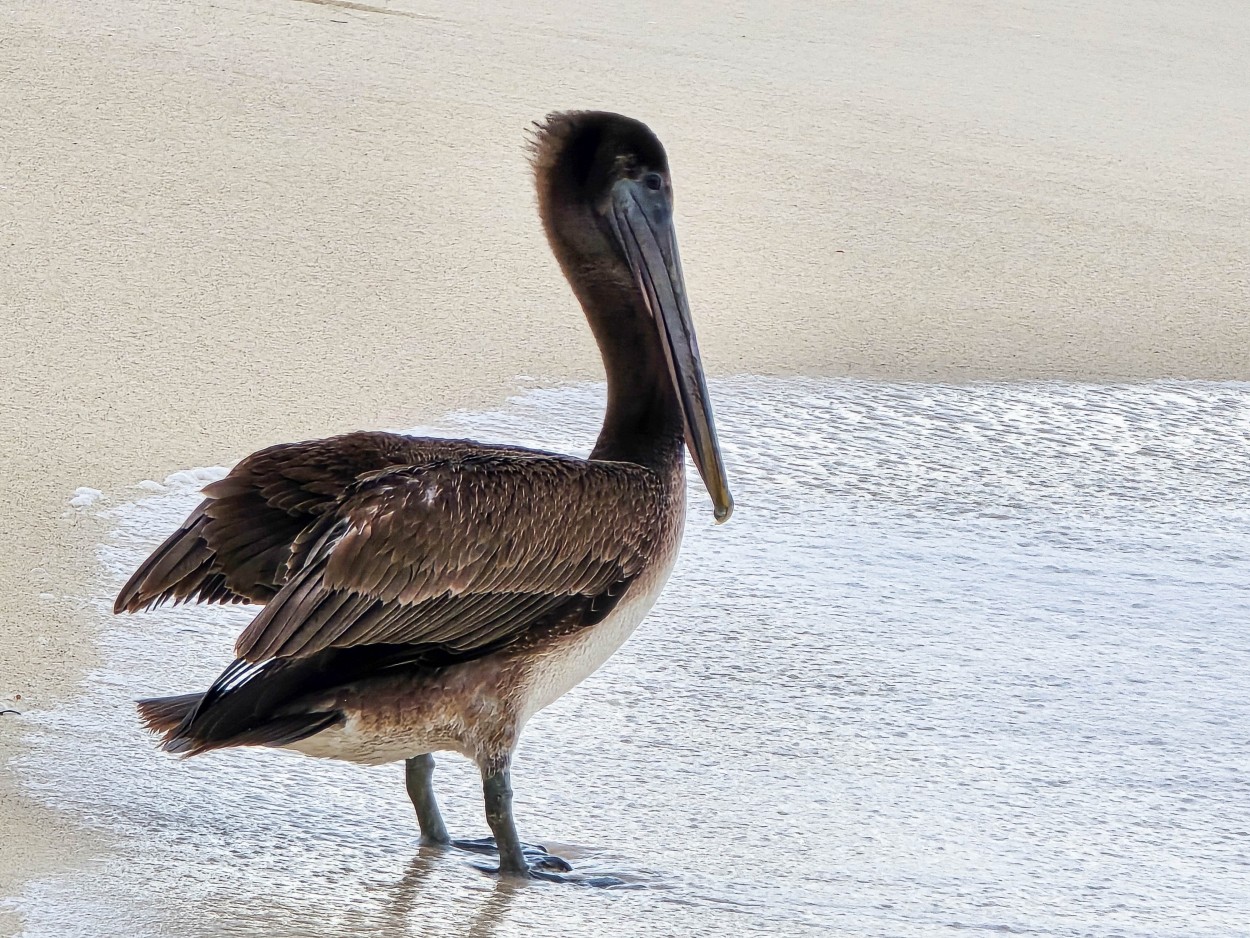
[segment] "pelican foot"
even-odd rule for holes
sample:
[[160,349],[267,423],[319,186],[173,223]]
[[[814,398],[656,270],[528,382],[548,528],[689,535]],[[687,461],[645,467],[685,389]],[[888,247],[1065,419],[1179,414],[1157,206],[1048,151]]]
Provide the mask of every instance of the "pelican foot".
[[[474,839],[455,839],[451,841],[451,845],[457,848],[476,853],[492,855],[498,855],[498,847],[494,837],[486,837]],[[521,843],[521,848],[527,859],[532,860],[547,858],[563,863],[564,861],[550,855],[544,846],[525,843]]]
[[[588,876],[574,873],[571,866],[561,858],[551,855],[544,855],[531,860],[526,871],[521,876],[528,879],[600,888],[626,886],[626,881],[610,875]],[[511,875],[502,872],[498,867],[474,863],[473,867],[488,875]]]
[[[530,864],[523,876],[528,879],[540,879],[548,883],[566,883],[572,885],[588,885],[595,888],[605,889],[613,887],[629,887],[625,880],[607,875],[597,875],[597,877],[588,877],[584,874],[572,872],[572,867],[559,857],[548,854]],[[474,863],[474,868],[490,875],[501,875],[498,867],[489,867],[484,863]]]
[[[521,876],[530,879],[601,888],[627,886],[626,881],[610,875],[589,876],[575,873],[572,866],[561,857],[548,853],[543,846],[523,843],[522,848],[527,868]],[[494,855],[498,854],[494,838],[487,837],[470,840],[454,840],[451,845],[476,853]],[[500,867],[481,863],[472,863],[473,868],[490,875],[513,875],[508,873],[501,873]]]

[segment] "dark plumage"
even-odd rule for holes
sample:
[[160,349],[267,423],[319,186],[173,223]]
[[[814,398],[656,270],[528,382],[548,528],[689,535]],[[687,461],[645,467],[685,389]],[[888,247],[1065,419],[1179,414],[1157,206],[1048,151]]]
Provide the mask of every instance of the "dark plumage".
[[327,439],[276,445],[249,455],[225,478],[204,488],[205,499],[132,575],[115,602],[114,612],[135,612],[167,602],[264,603],[273,597],[286,577],[292,544],[300,533],[337,504],[340,497],[361,476],[394,467],[421,465],[483,453],[530,454],[519,447],[489,446],[462,440],[422,439],[378,431],[359,431]]
[[536,132],[534,160],[540,212],[555,255],[581,302],[603,353],[609,392],[604,427],[589,459],[460,440],[431,440],[373,431],[267,448],[244,459],[227,477],[204,488],[205,500],[135,573],[117,598],[116,611],[138,611],[172,600],[266,604],[236,642],[237,658],[206,692],[140,701],[140,715],[170,751],[189,755],[224,746],[265,745],[364,762],[409,759],[409,787],[426,840],[447,839],[429,785],[432,750],[459,750],[481,765],[488,811],[505,874],[530,873],[511,820],[507,765],[524,721],[598,667],[636,626],[660,590],[676,556],[685,510],[683,439],[688,442],[723,521],[731,510],[671,227],[671,188],[663,147],[644,125],[619,115],[579,112],[551,116]]

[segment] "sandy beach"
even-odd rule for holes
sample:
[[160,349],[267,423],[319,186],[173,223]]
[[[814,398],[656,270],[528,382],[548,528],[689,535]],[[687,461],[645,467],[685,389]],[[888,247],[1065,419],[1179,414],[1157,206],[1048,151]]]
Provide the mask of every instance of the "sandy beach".
[[[536,224],[524,144],[527,123],[556,108],[617,109],[648,121],[668,145],[678,196],[678,228],[705,362],[712,375],[815,375],[959,382],[986,379],[1250,379],[1250,64],[1250,18],[1240,4],[1002,4],[556,4],[352,3],[329,0],[226,0],[211,5],[135,0],[106,5],[14,0],[0,11],[0,394],[6,484],[0,488],[0,709],[39,711],[66,697],[93,665],[101,613],[81,600],[101,531],[92,515],[69,505],[79,486],[102,491],[104,505],[133,498],[136,484],[190,466],[225,465],[266,444],[367,427],[411,426],[453,409],[495,405],[519,387],[599,379],[595,348]],[[49,870],[105,858],[109,846],[74,819],[34,804],[11,765],[0,776],[0,897]],[[24,752],[18,718],[0,715],[0,763]],[[0,934],[21,927],[0,909]]]

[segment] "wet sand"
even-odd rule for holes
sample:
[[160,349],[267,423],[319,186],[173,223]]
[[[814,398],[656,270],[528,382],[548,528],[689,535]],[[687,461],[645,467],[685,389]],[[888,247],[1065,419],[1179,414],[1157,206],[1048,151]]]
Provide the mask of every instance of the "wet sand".
[[[17,0],[0,11],[0,303],[7,330],[0,348],[0,430],[8,479],[1,489],[0,709],[43,710],[73,691],[93,662],[98,615],[79,598],[94,572],[98,522],[68,504],[79,485],[123,502],[138,482],[193,465],[227,464],[263,444],[364,427],[411,426],[452,408],[492,405],[521,385],[597,378],[594,347],[544,245],[534,214],[521,134],[527,122],[556,107],[595,106],[627,111],[650,122],[670,147],[684,258],[705,358],[712,373],[852,375],[902,380],[1250,378],[1250,154],[1243,144],[1250,132],[1250,19],[1238,4],[1125,3],[1108,12],[1072,2],[1045,6],[906,3],[892,7],[555,4],[538,15],[519,2],[488,5],[230,0],[209,6],[144,0],[102,6]],[[0,896],[41,872],[108,854],[75,819],[32,805],[10,765],[0,779]],[[0,761],[21,755],[21,718],[1,716]]]
[[[584,876],[617,876],[633,889],[591,890],[545,884],[497,889],[474,872],[464,851],[419,851],[399,766],[364,767],[266,751],[238,751],[185,761],[157,757],[126,703],[134,697],[204,686],[227,661],[230,642],[250,618],[247,609],[186,606],[116,620],[100,637],[102,666],[79,695],[33,720],[23,787],[109,830],[108,876],[69,872],[41,880],[22,895],[28,938],[219,938],[237,935],[400,938],[434,933],[495,938],[612,935],[622,921],[646,922],[650,934],[926,937],[955,933],[1114,936],[1171,934],[1177,921],[1191,938],[1242,934],[1250,879],[1238,849],[1250,815],[1243,793],[1244,729],[1250,717],[1250,596],[1244,588],[1250,539],[1244,520],[1250,383],[920,385],[840,379],[735,377],[711,381],[738,508],[732,525],[714,526],[707,496],[695,485],[681,561],[653,614],[605,668],[532,721],[523,736],[514,777],[522,836],[553,847]],[[581,453],[596,431],[601,385],[531,390],[485,412],[464,412],[436,423],[440,432]],[[103,601],[194,504],[208,471],[179,473],[179,480],[105,513],[111,529],[92,594]],[[453,833],[482,831],[480,784],[468,760],[440,755],[436,786]]]

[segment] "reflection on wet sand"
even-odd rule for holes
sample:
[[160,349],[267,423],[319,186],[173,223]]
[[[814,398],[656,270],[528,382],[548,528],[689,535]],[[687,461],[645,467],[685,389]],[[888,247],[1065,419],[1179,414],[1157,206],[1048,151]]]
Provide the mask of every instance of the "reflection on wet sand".
[[[431,875],[437,865],[450,859],[447,851],[439,848],[423,847],[410,862],[403,876],[392,888],[392,896],[383,909],[382,923],[388,935],[424,934],[429,926],[429,909],[441,904],[436,896],[432,902],[421,902],[427,889],[433,886]],[[484,879],[483,897],[467,921],[465,928],[459,928],[453,923],[441,922],[440,926],[446,928],[448,934],[460,934],[470,938],[494,938],[518,892],[531,884],[508,879],[491,881]]]
[[471,923],[466,934],[468,938],[493,938],[517,895],[517,891],[529,884],[500,880],[482,904],[480,910]]
[[[387,901],[381,919],[387,935],[425,934],[430,924],[429,910],[441,904],[441,896],[426,894],[446,886],[446,882],[436,881],[433,875],[439,866],[450,863],[464,865],[464,856],[451,849],[423,846],[409,863],[403,877],[391,888],[391,898]],[[453,923],[442,920],[439,927],[447,928],[449,934],[463,935],[467,938],[494,938],[520,893],[528,889],[576,889],[578,884],[574,882],[560,884],[491,878],[482,873],[482,889],[470,888],[465,891],[482,894],[482,899],[465,919],[465,928],[461,929]]]
[[436,852],[441,855],[443,851],[422,847],[419,852],[410,862],[403,876],[391,889],[392,896],[384,907],[384,921],[389,930],[396,934],[407,934],[410,913],[419,906],[417,901],[434,865]]

